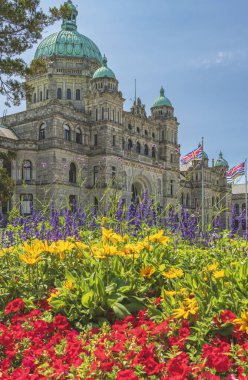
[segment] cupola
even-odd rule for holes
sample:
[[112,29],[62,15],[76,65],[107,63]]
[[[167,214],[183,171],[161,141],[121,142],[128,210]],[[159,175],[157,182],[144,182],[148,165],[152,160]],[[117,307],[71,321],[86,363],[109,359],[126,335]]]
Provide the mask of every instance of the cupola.
[[169,99],[165,96],[165,92],[163,87],[161,87],[160,92],[160,96],[156,99],[151,108],[152,117],[156,119],[167,118],[173,117],[173,114],[174,110],[172,105]]
[[113,71],[107,66],[107,59],[105,55],[104,56],[102,60],[102,64],[101,67],[97,69],[93,75],[92,80],[92,88],[100,92],[114,92],[118,91],[118,82]]
[[223,158],[223,155],[221,151],[219,154],[219,158],[215,161],[215,165],[213,166],[218,167],[223,167],[228,168],[228,166],[229,166],[227,161]]
[[76,22],[78,13],[77,9],[71,0],[68,0],[66,3],[70,11],[67,17],[63,18],[61,29],[60,31],[49,36],[42,41],[39,45],[36,51],[35,55],[35,59],[41,58],[60,57],[66,57],[87,58],[91,60],[97,61],[98,64],[101,64],[102,60],[102,56],[96,44],[87,37],[81,34],[77,30],[77,24]]

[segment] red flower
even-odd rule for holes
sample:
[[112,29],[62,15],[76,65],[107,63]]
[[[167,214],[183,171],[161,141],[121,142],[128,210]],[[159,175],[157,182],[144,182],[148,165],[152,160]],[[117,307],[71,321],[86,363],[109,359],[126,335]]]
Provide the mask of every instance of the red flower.
[[54,328],[56,328],[60,330],[64,330],[68,328],[70,326],[68,322],[66,317],[59,314],[56,316],[55,317],[53,323]]
[[226,310],[220,314],[220,318],[223,324],[224,324],[228,322],[232,322],[236,317],[236,315],[232,312],[230,310]]
[[25,306],[24,301],[20,298],[18,298],[8,303],[5,309],[5,313],[6,315],[12,312],[13,313],[14,313],[20,310],[23,310]]
[[116,380],[137,380],[139,379],[131,369],[126,369],[128,370],[123,370],[117,373],[117,375]]
[[161,301],[161,297],[157,297],[154,302],[154,305],[158,305]]
[[191,367],[187,365],[189,361],[187,353],[186,355],[184,352],[169,360],[166,365],[166,368],[169,375],[168,379],[179,379],[183,380],[187,378],[188,377],[186,377],[188,373],[191,373]]
[[109,361],[107,362],[101,362],[100,365],[100,369],[103,371],[108,372],[112,371],[112,369],[115,363],[113,362],[115,361]]
[[206,364],[206,366],[210,368],[214,368],[217,372],[228,372],[231,366],[231,363],[229,358],[227,354],[230,348],[230,345],[226,343],[222,342],[221,342],[218,347],[212,346],[207,344],[203,345],[203,353],[202,357],[203,359],[207,359]]

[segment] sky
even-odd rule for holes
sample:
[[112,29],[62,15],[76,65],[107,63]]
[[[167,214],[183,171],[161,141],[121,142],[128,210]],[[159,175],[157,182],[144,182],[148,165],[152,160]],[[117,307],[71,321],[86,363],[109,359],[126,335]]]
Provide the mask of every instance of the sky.
[[[212,158],[217,159],[221,150],[230,167],[244,160],[248,155],[248,24],[247,20],[248,8],[248,0],[72,0],[78,8],[78,31],[93,40],[99,48],[102,54],[106,54],[109,66],[114,72],[119,82],[119,88],[126,100],[124,109],[129,111],[134,97],[134,81],[137,80],[137,94],[146,106],[147,115],[150,115],[150,107],[158,96],[161,85],[165,87],[165,94],[173,104],[179,124],[179,140],[182,156],[195,148],[204,136],[204,151],[209,155],[210,165]],[[54,5],[59,6],[63,2],[56,0],[41,0],[41,7],[45,10]],[[43,31],[43,38],[60,29],[60,21]],[[32,61],[37,45],[22,56],[28,62]],[[8,114],[25,110],[24,102],[20,107],[8,109]],[[0,111],[5,110],[4,99],[0,97]]]

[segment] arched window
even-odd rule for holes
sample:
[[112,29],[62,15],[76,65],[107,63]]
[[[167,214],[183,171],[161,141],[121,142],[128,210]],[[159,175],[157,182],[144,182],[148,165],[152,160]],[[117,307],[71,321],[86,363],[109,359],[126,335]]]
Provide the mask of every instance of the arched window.
[[80,89],[77,89],[76,92],[76,100],[80,100],[81,96],[80,91]]
[[181,205],[184,205],[184,195],[185,194],[181,193]]
[[70,141],[71,137],[70,128],[66,123],[64,126],[64,140],[69,141]]
[[149,131],[145,130],[145,136],[148,136],[148,132]]
[[40,91],[39,98],[40,102],[41,101],[43,100],[43,96],[42,91]]
[[62,90],[63,89],[59,88],[57,90],[57,99],[62,99]]
[[125,147],[125,141],[126,140],[122,139],[122,148],[124,151]]
[[213,195],[212,200],[212,208],[215,204],[215,199]]
[[46,98],[48,101],[49,97],[49,90],[47,88],[46,93]]
[[33,195],[31,194],[20,194],[20,208],[21,214],[25,216],[26,215],[30,215],[32,213],[33,205]]
[[152,157],[155,158],[156,158],[156,151],[155,147],[152,147]]
[[67,89],[67,100],[71,100],[71,90],[69,89]]
[[149,152],[149,149],[147,144],[145,144],[144,149],[144,155],[148,156]]
[[76,183],[76,167],[74,163],[72,163],[70,164],[69,175],[69,182],[72,183]]
[[26,159],[23,163],[22,168],[22,180],[27,181],[31,181],[32,179],[32,165],[31,161],[27,160]]
[[239,204],[235,204],[234,208],[235,206],[235,214],[238,215],[239,215],[239,211],[240,213],[239,208]]
[[82,144],[82,134],[80,128],[77,127],[76,130],[76,143],[81,144]]
[[133,146],[132,140],[130,139],[128,139],[128,151],[132,151],[131,150]]
[[189,194],[187,194],[186,197],[186,206],[189,206]]
[[141,146],[139,142],[140,141],[137,141],[136,146],[136,151],[139,155],[141,151]]
[[36,103],[36,93],[34,93],[33,96],[33,103]]
[[42,123],[39,129],[39,140],[44,140],[46,136],[46,128],[47,128],[45,123]]

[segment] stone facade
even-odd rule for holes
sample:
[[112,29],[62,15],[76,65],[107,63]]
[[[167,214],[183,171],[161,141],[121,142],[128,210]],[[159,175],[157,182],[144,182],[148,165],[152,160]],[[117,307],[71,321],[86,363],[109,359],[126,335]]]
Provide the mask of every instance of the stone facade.
[[[37,48],[36,57],[44,60],[46,69],[41,73],[26,79],[33,90],[25,111],[5,117],[0,128],[0,150],[5,151],[11,150],[17,153],[15,158],[8,169],[16,183],[16,189],[11,204],[21,204],[24,212],[28,214],[32,204],[44,204],[53,198],[58,206],[64,205],[68,202],[87,203],[98,203],[105,193],[119,192],[127,204],[146,191],[158,201],[161,207],[182,205],[193,211],[201,211],[201,169],[196,161],[187,167],[180,170],[179,158],[178,131],[179,124],[175,116],[173,107],[161,88],[160,95],[151,108],[151,116],[147,116],[145,108],[139,97],[135,101],[129,113],[123,110],[124,98],[118,88],[118,82],[114,74],[107,66],[106,58],[98,59],[100,53],[94,44],[94,54],[82,45],[90,41],[76,31],[76,20],[77,12],[70,0],[67,1],[72,10],[71,19],[63,20],[62,30],[54,38],[52,47],[50,37]],[[222,211],[221,215],[223,226],[229,227],[231,204],[230,188],[225,182],[225,172],[221,168],[208,166],[208,159],[204,159],[204,168],[206,223],[209,223],[218,212]],[[4,213],[8,210],[9,205],[2,205]],[[74,50],[78,42],[78,55]],[[63,47],[61,41],[65,41]]]

